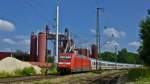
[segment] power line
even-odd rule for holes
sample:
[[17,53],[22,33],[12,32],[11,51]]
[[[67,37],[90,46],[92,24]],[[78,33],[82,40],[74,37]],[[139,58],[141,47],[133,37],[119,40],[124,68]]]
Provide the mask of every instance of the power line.
[[[33,4],[31,1],[27,0],[23,0],[25,4],[29,6],[29,7],[34,9],[36,13],[34,14],[39,14],[37,15],[41,16],[40,11],[43,12],[41,13],[46,15],[44,16],[48,16],[45,14],[45,11],[42,11],[40,10],[45,10],[40,8],[42,8],[40,5],[39,7]],[[42,17],[48,21],[49,19],[44,17]]]
[[[38,13],[41,12],[43,13],[41,14],[45,14],[45,16],[50,16],[44,13],[46,12],[44,11],[48,11],[46,10],[40,6],[40,7],[32,3],[31,1],[27,0],[23,0],[25,4],[32,8],[34,8],[37,13],[34,14],[39,14],[37,15],[42,16]],[[52,15],[52,17],[54,17],[51,21],[49,18],[43,17],[48,23],[51,22],[52,26],[51,25],[51,29],[52,27],[51,32],[53,28],[55,32],[56,30],[56,23],[55,25],[56,21],[56,10]],[[60,3],[60,2],[59,1],[59,3]],[[40,5],[40,4],[39,3],[39,5]]]
[[11,15],[13,14],[9,15],[7,14],[10,14],[8,11],[0,9],[1,12],[0,13],[1,15],[5,15],[7,17],[11,16],[11,18],[13,18],[17,19],[18,22],[21,22],[27,24],[31,26],[34,26],[30,23],[28,23],[21,18],[16,16],[17,15]]
[[31,7],[33,7],[33,5],[27,0],[22,0]]
[[96,7],[99,8],[100,5],[99,0],[95,0]]
[[[32,2],[27,0],[23,0],[25,4],[26,4],[30,7],[36,9],[34,10],[38,11],[40,11],[38,10],[42,8],[41,6],[39,7],[38,7],[32,3]],[[44,10],[43,12],[45,12]],[[42,10],[43,10],[44,9],[42,9]]]

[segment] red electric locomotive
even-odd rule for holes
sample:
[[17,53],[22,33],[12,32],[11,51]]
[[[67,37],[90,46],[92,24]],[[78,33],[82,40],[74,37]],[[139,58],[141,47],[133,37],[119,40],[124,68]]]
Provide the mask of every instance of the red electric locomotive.
[[68,73],[75,72],[90,71],[91,69],[91,62],[89,58],[90,57],[82,56],[84,55],[79,55],[75,53],[62,53],[60,54],[59,55],[58,70],[60,73]]

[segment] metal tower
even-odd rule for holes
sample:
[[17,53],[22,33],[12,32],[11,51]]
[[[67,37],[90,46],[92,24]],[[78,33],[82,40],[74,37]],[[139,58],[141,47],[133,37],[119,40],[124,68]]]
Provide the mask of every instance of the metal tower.
[[99,22],[99,16],[100,8],[97,8],[96,19],[96,42],[97,50],[96,63],[96,71],[97,69],[97,61],[99,57],[100,51],[100,35]]

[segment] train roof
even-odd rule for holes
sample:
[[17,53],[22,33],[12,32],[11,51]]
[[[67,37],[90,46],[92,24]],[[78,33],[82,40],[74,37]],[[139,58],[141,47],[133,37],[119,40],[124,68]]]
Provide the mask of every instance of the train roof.
[[[121,64],[126,65],[141,65],[139,64],[134,64],[122,63],[110,62],[110,61],[98,60],[98,62],[102,63],[111,64],[123,65]],[[90,58],[91,61],[96,61],[96,59]]]

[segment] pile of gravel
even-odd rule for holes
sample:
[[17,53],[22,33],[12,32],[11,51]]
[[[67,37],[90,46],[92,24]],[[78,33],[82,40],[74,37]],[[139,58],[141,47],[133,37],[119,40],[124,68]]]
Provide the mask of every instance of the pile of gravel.
[[9,57],[2,59],[0,62],[0,72],[5,71],[6,72],[10,72],[8,73],[15,72],[13,71],[20,69],[18,70],[23,70],[25,68],[32,67],[36,70],[36,74],[41,74],[41,68],[37,66],[33,65],[29,64],[31,63],[21,61],[15,58],[11,57]]

